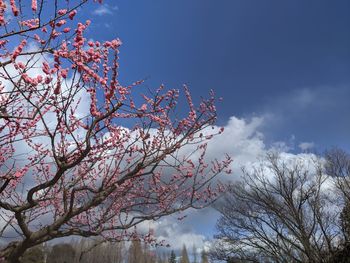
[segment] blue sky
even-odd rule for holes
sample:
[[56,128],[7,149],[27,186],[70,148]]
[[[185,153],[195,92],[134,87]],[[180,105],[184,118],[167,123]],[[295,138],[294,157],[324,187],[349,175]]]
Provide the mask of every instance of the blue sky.
[[[169,88],[181,88],[184,83],[189,86],[195,101],[204,96],[212,89],[225,100],[218,105],[218,125],[225,126],[225,133],[208,145],[209,158],[223,157],[226,153],[233,157],[233,176],[223,180],[236,180],[240,175],[240,166],[253,165],[269,150],[278,148],[285,158],[299,157],[306,159],[315,157],[307,151],[321,152],[330,147],[336,146],[350,151],[350,102],[350,0],[292,0],[288,1],[272,0],[180,0],[173,1],[159,0],[105,0],[102,6],[91,2],[81,10],[79,15],[92,21],[87,37],[101,41],[119,37],[124,43],[120,50],[120,82],[126,85],[137,80],[147,79],[140,90],[155,89],[163,83]],[[218,213],[210,208],[196,212],[187,210],[187,216],[182,222],[176,221],[177,215],[141,226],[146,229],[153,227],[160,238],[165,238],[175,250],[180,250],[185,242],[191,250],[191,241],[199,247],[206,246],[206,242],[213,237]]]
[[269,116],[269,123],[262,128],[267,142],[283,141],[314,142],[318,151],[322,151],[326,147],[337,146],[350,149],[349,137],[350,121],[346,113],[350,111],[348,100],[350,96],[350,2],[345,0],[332,1],[314,0],[308,1],[244,0],[191,0],[165,1],[161,0],[145,1],[138,0],[128,1],[105,1],[104,8],[86,8],[85,15],[94,21],[90,34],[95,39],[110,39],[117,36],[123,40],[120,56],[121,69],[120,74],[122,82],[127,83],[139,79],[147,78],[145,87],[154,88],[163,82],[170,88],[178,88],[184,83],[188,84],[195,98],[207,94],[210,88],[225,99],[219,106],[219,124],[225,124],[230,116],[249,118],[253,116]]
[[[148,78],[144,86],[151,89],[163,83],[169,88],[180,88],[184,82],[188,84],[195,99],[205,95],[212,89],[225,100],[218,107],[218,124],[226,126],[226,137],[216,142],[219,146],[212,148],[211,155],[221,154],[225,151],[232,155],[234,160],[233,168],[235,176],[239,175],[239,166],[256,161],[257,156],[261,155],[273,147],[281,147],[283,151],[297,154],[311,145],[311,151],[323,152],[327,148],[336,146],[350,150],[349,136],[350,132],[350,1],[298,0],[289,1],[269,0],[180,0],[174,1],[154,0],[110,1],[106,0],[103,6],[85,9],[85,16],[94,20],[90,32],[92,38],[100,40],[118,37],[123,41],[120,56],[120,79],[125,84],[139,79]],[[172,248],[181,249],[183,243],[191,240],[200,246],[213,236],[218,213],[209,209],[198,212],[189,212],[189,216],[182,222],[167,218],[158,224],[158,235],[172,238]]]
[[[239,166],[256,161],[257,157],[276,146],[288,154],[298,155],[304,149],[321,152],[330,147],[336,146],[350,150],[349,136],[350,132],[350,1],[298,0],[289,1],[269,0],[183,0],[171,1],[157,0],[147,1],[143,0],[117,1],[105,0],[102,6],[92,5],[84,10],[84,16],[93,20],[89,33],[92,39],[105,40],[119,37],[123,42],[120,55],[120,81],[125,84],[146,78],[145,88],[153,89],[164,83],[169,88],[180,88],[184,83],[189,86],[195,99],[205,95],[212,89],[225,100],[218,106],[218,124],[226,126],[226,137],[218,140],[211,150],[212,155],[221,154],[225,151],[232,155],[234,160],[234,176],[239,175]],[[191,240],[200,246],[215,233],[214,226],[219,214],[210,209],[197,212],[191,211],[186,219],[180,223],[170,217],[154,225],[160,236],[173,238],[172,248],[181,249],[182,243]]]
[[[242,166],[252,167],[269,151],[278,149],[286,159],[301,158],[306,161],[316,157],[309,152],[322,152],[329,147],[336,146],[350,151],[350,102],[350,0],[344,0],[203,0],[104,0],[102,6],[91,1],[78,14],[84,19],[91,19],[92,23],[87,33],[89,38],[102,41],[119,37],[123,43],[120,54],[120,82],[127,85],[137,80],[146,79],[142,87],[135,88],[135,92],[156,89],[162,82],[169,88],[181,88],[184,83],[188,85],[196,102],[212,89],[225,100],[218,105],[218,126],[225,126],[225,132],[208,143],[208,159],[221,158],[227,153],[233,158],[232,175],[220,178],[226,181],[240,180]],[[190,210],[185,212],[186,218],[182,221],[178,221],[179,214],[163,218],[155,222],[147,222],[138,226],[141,231],[153,228],[158,238],[165,239],[177,253],[186,243],[190,252],[193,242],[199,249],[208,246],[215,233],[215,224],[219,216],[213,207],[198,211]],[[88,99],[82,98],[82,108],[88,110]],[[179,111],[187,111],[180,107]]]

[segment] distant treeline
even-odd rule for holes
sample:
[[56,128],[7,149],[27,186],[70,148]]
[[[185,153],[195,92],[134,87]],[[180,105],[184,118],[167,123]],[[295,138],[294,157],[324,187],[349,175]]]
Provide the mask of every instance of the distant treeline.
[[201,254],[197,253],[197,250],[194,246],[191,254],[187,253],[187,248],[184,244],[181,255],[177,255],[172,249],[170,253],[158,252],[153,248],[143,242],[137,241],[112,243],[86,239],[81,239],[83,240],[69,243],[61,243],[53,245],[49,245],[45,244],[34,247],[28,250],[21,259],[21,263],[209,263],[208,257],[203,250]]

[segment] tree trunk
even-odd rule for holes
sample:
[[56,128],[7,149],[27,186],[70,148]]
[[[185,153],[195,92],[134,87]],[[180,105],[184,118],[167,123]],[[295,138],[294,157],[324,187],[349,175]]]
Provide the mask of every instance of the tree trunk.
[[31,247],[29,243],[24,241],[25,242],[18,242],[9,253],[7,257],[6,258],[6,263],[21,263],[20,258],[24,253],[27,249]]

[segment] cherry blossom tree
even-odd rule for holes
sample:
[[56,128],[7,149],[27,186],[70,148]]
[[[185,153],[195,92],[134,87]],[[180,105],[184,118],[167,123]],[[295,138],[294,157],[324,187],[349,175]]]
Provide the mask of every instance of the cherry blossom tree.
[[213,94],[195,106],[187,87],[183,88],[184,99],[187,103],[188,112],[181,117],[177,109],[181,92],[177,90],[167,90],[161,85],[157,90],[141,93],[142,81],[123,86],[118,80],[118,53],[121,42],[118,38],[106,42],[88,41],[85,35],[91,21],[78,22],[78,13],[88,1],[84,0],[57,1],[31,0],[0,0],[0,205],[0,238],[7,241],[0,251],[0,258],[6,262],[17,263],[27,249],[50,240],[74,235],[85,237],[97,236],[106,240],[115,241],[137,238],[150,242],[155,241],[150,233],[138,236],[133,228],[145,220],[156,220],[164,216],[193,207],[200,208],[212,202],[225,187],[214,178],[222,172],[227,172],[231,159],[208,161],[205,155],[207,141],[223,131],[213,126],[216,118],[215,99]]

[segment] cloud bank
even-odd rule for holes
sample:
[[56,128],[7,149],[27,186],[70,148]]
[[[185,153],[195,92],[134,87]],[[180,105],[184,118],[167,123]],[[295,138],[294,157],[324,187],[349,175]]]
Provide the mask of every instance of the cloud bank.
[[[207,155],[208,159],[219,158],[223,158],[225,154],[229,154],[233,159],[231,166],[233,173],[230,175],[222,175],[221,180],[233,182],[241,177],[241,167],[250,167],[257,165],[266,154],[271,151],[279,151],[282,159],[289,162],[297,158],[308,164],[316,157],[312,154],[307,152],[315,146],[310,142],[300,142],[298,145],[302,152],[300,153],[292,153],[291,150],[296,150],[288,146],[291,142],[277,142],[266,144],[264,135],[261,131],[264,127],[269,125],[270,118],[260,117],[255,117],[248,119],[232,116],[226,124],[224,133],[219,136],[213,138],[208,145]],[[170,245],[172,249],[179,252],[184,244],[191,250],[193,245],[201,249],[207,249],[215,232],[215,224],[220,214],[213,208],[208,208],[201,210],[189,210],[183,213],[187,216],[179,222],[177,215],[166,217],[154,223],[149,223],[149,227],[155,230],[156,236],[161,240],[165,240]]]

